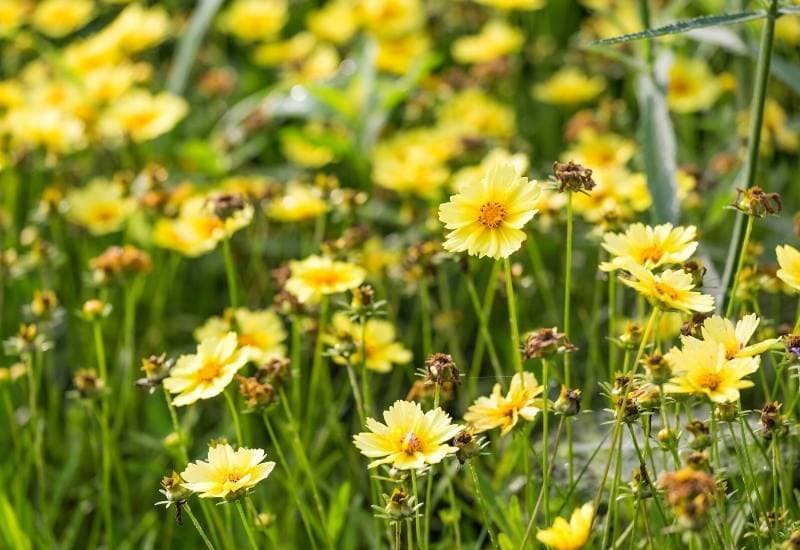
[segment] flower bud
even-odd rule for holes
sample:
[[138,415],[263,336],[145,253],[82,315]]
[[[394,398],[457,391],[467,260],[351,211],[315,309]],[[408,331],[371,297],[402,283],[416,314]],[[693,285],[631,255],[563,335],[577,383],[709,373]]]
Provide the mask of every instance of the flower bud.
[[569,389],[565,386],[562,386],[558,399],[554,403],[553,407],[556,412],[566,416],[572,416],[576,415],[580,412],[582,396],[582,391],[579,389]]

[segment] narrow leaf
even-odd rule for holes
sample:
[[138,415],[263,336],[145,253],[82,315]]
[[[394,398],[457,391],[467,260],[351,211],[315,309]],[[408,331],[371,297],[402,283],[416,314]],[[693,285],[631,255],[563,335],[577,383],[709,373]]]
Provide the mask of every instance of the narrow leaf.
[[167,79],[167,90],[175,94],[181,95],[185,89],[191,69],[196,58],[199,48],[216,13],[222,4],[222,0],[201,0],[198,7],[194,10],[182,37],[178,42],[175,55]]
[[676,177],[677,169],[675,135],[664,95],[651,76],[644,74],[637,79],[637,97],[639,105],[640,117],[639,129],[643,158],[649,191],[652,197],[652,213],[655,223],[676,222],[679,212]]
[[625,35],[594,41],[592,45],[610,45],[645,39],[657,38],[657,37],[684,33],[692,30],[711,27],[731,25],[764,18],[767,14],[762,10],[704,16],[679,21],[663,26]]

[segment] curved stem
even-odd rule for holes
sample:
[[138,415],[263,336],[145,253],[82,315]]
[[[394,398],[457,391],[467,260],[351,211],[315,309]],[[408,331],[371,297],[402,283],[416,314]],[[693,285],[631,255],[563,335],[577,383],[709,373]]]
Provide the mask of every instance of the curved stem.
[[[570,339],[571,311],[571,281],[573,246],[573,195],[572,191],[567,191],[567,230],[564,301],[563,324],[563,330],[566,338]],[[570,486],[574,479],[573,435],[571,418],[569,418],[566,425],[567,437],[568,469],[568,477]],[[571,389],[571,353],[564,353],[564,384]],[[548,511],[547,505],[545,507],[546,514]]]
[[201,525],[193,513],[188,503],[182,504],[182,509],[186,512],[208,550],[214,550],[214,546],[209,539]]
[[500,549],[494,530],[492,526],[491,519],[483,495],[478,477],[472,461],[468,461],[467,465],[472,478],[476,493],[476,497],[483,516],[484,520],[489,536],[492,547],[496,550]]
[[[99,418],[102,444],[101,455],[101,471],[102,505],[108,547],[113,548],[113,530],[111,496],[111,449],[112,445],[109,426],[108,409],[108,399],[103,393],[100,397],[100,413]],[[96,356],[100,377],[108,388],[109,383],[105,350],[100,322],[96,320],[92,322]]]
[[235,504],[238,512],[248,540],[250,547],[254,550],[258,550],[258,545],[257,543],[251,527],[245,513],[241,500],[237,500]]
[[229,390],[225,390],[223,393],[225,397],[235,428],[238,446],[244,446],[244,441],[240,421],[234,398]]
[[729,296],[725,314],[726,318],[731,316],[736,302],[736,296],[741,273],[745,260],[752,230],[754,222],[754,216],[748,216],[747,224],[746,224],[744,236],[739,254],[736,271],[734,277],[730,296]]

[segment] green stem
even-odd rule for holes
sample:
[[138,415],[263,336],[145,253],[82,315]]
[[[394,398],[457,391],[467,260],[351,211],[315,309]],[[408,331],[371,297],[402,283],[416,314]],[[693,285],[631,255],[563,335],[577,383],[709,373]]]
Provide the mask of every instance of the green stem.
[[471,475],[476,493],[476,499],[481,510],[486,528],[488,532],[492,547],[496,550],[500,550],[488,510],[488,508],[484,499],[478,476],[472,461],[468,461],[467,465]]
[[186,512],[208,550],[214,550],[214,546],[209,539],[204,530],[192,511],[188,503],[182,504],[182,509]]
[[237,442],[240,447],[244,445],[244,439],[242,434],[242,430],[238,413],[234,398],[229,390],[225,390],[223,393],[225,397],[235,428],[236,438],[237,436]]
[[[567,191],[567,231],[564,299],[563,326],[564,333],[566,338],[570,339],[571,311],[571,282],[572,266],[573,244],[573,195],[572,191]],[[568,481],[571,486],[574,479],[574,464],[572,423],[570,417],[566,423],[567,441],[568,465]],[[564,384],[571,389],[571,353],[564,353]],[[545,506],[546,514],[549,508]]]
[[[412,469],[411,471],[412,489],[415,503],[419,504],[419,495],[417,483],[417,479],[416,470]],[[422,531],[420,519],[420,515],[418,512],[415,516],[415,523],[416,539],[421,545],[424,544],[424,540],[422,536]],[[429,503],[425,502],[423,505],[427,507]]]
[[234,309],[234,310],[238,308],[238,292],[236,278],[236,271],[230,243],[230,237],[226,232],[223,242],[223,251],[229,297],[230,307]]
[[165,399],[169,412],[173,430],[178,439],[178,444],[181,455],[180,457],[182,461],[181,467],[185,466],[189,460],[184,438],[175,407],[172,403],[171,396],[168,390],[162,385]]
[[314,422],[318,402],[320,398],[319,394],[324,360],[323,350],[324,346],[324,336],[327,329],[327,319],[328,315],[329,301],[327,296],[322,296],[320,303],[317,333],[312,361],[310,383],[308,397],[308,403],[307,418],[310,426]]
[[[548,466],[549,456],[548,448],[549,444],[549,413],[548,415],[549,401],[547,393],[549,385],[549,362],[546,358],[542,358],[542,384],[544,389],[542,399],[542,449],[541,458],[543,482],[541,490],[543,497],[543,512],[545,524],[550,525],[549,487],[550,471]],[[527,480],[528,484],[531,481]]]
[[[484,344],[488,353],[491,365],[498,380],[502,379],[502,368],[489,330],[488,323],[479,299],[471,274],[467,274],[466,279],[467,289],[473,309],[478,318],[481,340]],[[472,376],[478,376],[479,373],[473,371]]]
[[[108,412],[108,403],[106,395],[102,394],[100,398],[100,425],[102,445],[101,456],[101,467],[102,507],[107,539],[107,546],[113,549],[113,530],[111,498],[111,448],[112,444],[110,434]],[[105,350],[101,326],[99,320],[93,320],[93,327],[94,343],[100,377],[108,388],[109,383]]]
[[513,282],[511,270],[511,266],[509,258],[503,258],[505,277],[505,284],[507,296],[512,349],[512,357],[515,368],[515,372],[521,375],[523,370],[520,345],[520,339],[518,327],[516,303],[513,286]]
[[422,346],[423,350],[423,354],[426,358],[432,354],[433,345],[432,344],[431,313],[430,296],[428,287],[426,282],[423,279],[419,284],[419,295],[421,314]]
[[237,500],[235,504],[249,543],[251,548],[254,550],[258,550],[258,545],[257,543],[251,527],[245,513],[244,508],[242,504],[241,500]]
[[747,250],[754,222],[754,216],[748,216],[745,232],[739,255],[730,296],[728,297],[728,301],[725,316],[729,318],[732,315],[736,301],[736,296],[741,272],[746,258]]

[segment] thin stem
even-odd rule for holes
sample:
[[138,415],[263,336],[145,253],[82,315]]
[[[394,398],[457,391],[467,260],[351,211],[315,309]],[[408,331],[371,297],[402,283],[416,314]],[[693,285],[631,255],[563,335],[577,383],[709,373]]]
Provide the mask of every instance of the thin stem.
[[209,539],[204,530],[192,511],[188,503],[182,504],[182,510],[186,512],[194,526],[198,532],[205,545],[208,550],[214,550],[214,546]]
[[544,520],[547,525],[550,525],[549,486],[550,471],[548,466],[549,456],[548,448],[549,444],[549,416],[548,412],[549,402],[547,392],[549,385],[549,362],[546,358],[542,358],[542,383],[543,387],[542,412],[542,448],[541,459],[543,482],[541,492],[543,495],[543,510]]
[[[106,395],[102,394],[100,398],[100,413],[99,417],[102,443],[101,456],[101,478],[103,515],[106,529],[107,542],[108,548],[113,548],[113,529],[111,497],[111,448],[112,444],[110,434],[108,412],[108,403]],[[106,357],[100,320],[93,320],[93,329],[95,350],[100,378],[108,385],[108,378]]]
[[422,279],[419,283],[419,297],[421,313],[422,346],[423,350],[423,355],[427,357],[432,354],[433,347],[432,342],[431,315],[430,293],[426,282]]
[[244,443],[240,421],[234,398],[231,392],[227,390],[223,392],[235,427],[235,431],[238,445],[243,447]]
[[397,550],[401,550],[401,531],[402,525],[400,521],[395,521],[395,526],[394,549]]
[[369,372],[367,366],[367,320],[362,316],[360,319],[361,345],[361,356],[360,360],[362,384],[362,400],[364,412],[365,415],[372,414],[371,396],[369,386]]
[[500,549],[491,521],[487,506],[484,499],[477,473],[473,464],[472,461],[468,461],[467,466],[470,472],[476,493],[476,497],[483,516],[485,525],[488,532],[492,547],[496,550]]
[[234,309],[234,310],[238,308],[238,292],[236,278],[236,271],[230,244],[230,236],[226,233],[223,242],[223,251],[229,297],[230,307]]
[[727,317],[731,317],[736,301],[736,296],[741,273],[745,260],[748,246],[754,222],[754,216],[748,216],[745,232],[740,251],[735,274],[733,280],[733,284],[730,296],[729,295],[725,316]]
[[182,461],[181,466],[185,466],[188,462],[188,454],[176,410],[172,403],[171,396],[166,387],[162,385],[164,394],[172,425],[173,431],[176,435],[178,439],[178,444],[181,455],[180,457]]
[[[481,340],[486,347],[492,367],[497,378],[501,380],[502,374],[502,368],[489,330],[488,323],[479,299],[471,274],[467,274],[466,279],[467,289],[473,309],[478,318]],[[477,376],[478,373],[472,373]]]
[[[413,494],[415,503],[419,504],[419,494],[417,484],[417,479],[416,470],[412,469],[411,471],[412,489]],[[415,528],[417,541],[421,544],[424,544],[424,540],[422,536],[422,531],[420,519],[420,514],[416,512],[415,517]],[[427,507],[429,503],[425,502],[423,505]]]
[[324,336],[327,329],[327,319],[328,315],[329,301],[327,296],[322,296],[320,303],[317,332],[312,362],[310,382],[308,397],[308,404],[307,417],[309,425],[313,424],[314,417],[319,399],[319,386],[320,386],[324,360],[323,350]]
[[258,550],[258,545],[257,543],[251,527],[245,513],[241,500],[237,500],[235,504],[249,543],[251,548],[254,550]]
[[520,339],[518,327],[516,303],[513,286],[513,282],[511,270],[511,266],[509,258],[504,258],[505,285],[506,289],[508,305],[510,329],[511,333],[512,353],[513,362],[515,367],[515,372],[521,374],[523,370],[520,345]]
[[[566,338],[570,339],[571,311],[571,282],[573,247],[573,195],[572,191],[567,191],[567,230],[564,301],[563,324],[563,330]],[[574,479],[574,469],[573,438],[571,417],[566,424],[567,434],[568,472],[569,485],[571,485]],[[571,354],[565,352],[564,357],[564,383],[567,388],[571,388]],[[546,515],[548,512],[548,508],[545,504]],[[545,393],[547,386],[545,385]]]

